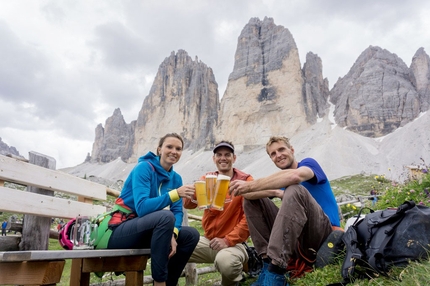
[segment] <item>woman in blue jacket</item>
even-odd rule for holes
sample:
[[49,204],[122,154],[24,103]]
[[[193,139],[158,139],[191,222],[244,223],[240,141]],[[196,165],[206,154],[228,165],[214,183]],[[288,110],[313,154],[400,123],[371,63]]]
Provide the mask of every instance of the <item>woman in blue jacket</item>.
[[127,178],[120,195],[116,200],[114,208],[115,212],[109,222],[109,226],[113,231],[109,239],[107,247],[116,249],[133,248],[151,248],[151,268],[154,285],[177,285],[178,280],[187,262],[199,240],[200,235],[196,229],[182,225],[183,216],[182,197],[192,197],[195,191],[193,185],[183,185],[181,176],[173,170],[173,165],[180,160],[183,149],[183,139],[177,133],[169,133],[160,139],[157,149],[157,155],[151,152],[139,158],[138,162]]

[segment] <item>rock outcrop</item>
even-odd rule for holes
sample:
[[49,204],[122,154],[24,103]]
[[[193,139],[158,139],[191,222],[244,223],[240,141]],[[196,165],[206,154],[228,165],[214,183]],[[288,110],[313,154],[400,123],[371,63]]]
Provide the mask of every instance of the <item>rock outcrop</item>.
[[172,52],[170,56],[164,60],[160,66],[149,94],[144,100],[143,105],[139,113],[136,125],[133,155],[129,162],[135,162],[138,157],[149,151],[155,152],[160,137],[167,133],[178,132],[185,140],[185,147],[197,150],[214,142],[214,127],[217,121],[219,100],[218,87],[212,69],[197,58],[193,61],[184,50],[179,50],[176,54]]
[[3,142],[1,136],[0,139],[0,154],[5,155],[12,155],[24,158],[25,157],[21,156],[16,148],[12,146],[8,146],[7,144]]
[[410,71],[411,81],[413,85],[416,89],[418,93],[419,97],[421,112],[427,111],[430,107],[430,59],[422,47],[417,50],[414,56],[410,67]]
[[377,137],[386,135],[416,118],[420,111],[420,101],[419,96],[410,80],[410,76],[409,69],[403,61],[396,55],[382,48],[369,46],[358,58],[346,76],[338,80],[331,91],[331,96],[330,100],[335,106],[334,114],[336,123],[342,127],[368,137]]
[[284,134],[289,136],[309,126],[312,121],[307,119],[305,108],[305,99],[303,94],[304,79],[302,73],[297,46],[289,30],[275,24],[272,18],[266,18],[262,21],[257,18],[252,18],[239,35],[233,71],[230,75],[226,90],[222,98],[216,138],[230,140],[239,145],[258,145],[265,144],[270,136],[277,134]]
[[[136,121],[133,121],[129,124],[126,123],[122,114],[119,108],[116,108],[112,116],[107,119],[104,128],[100,123],[95,130],[95,140],[93,144],[92,154],[90,162],[106,163],[114,160],[120,157],[123,161],[127,161],[131,156],[133,151],[134,135]],[[87,155],[86,161],[89,160]]]
[[328,79],[323,77],[322,68],[323,70],[322,60],[315,54],[309,51],[306,56],[306,61],[303,68],[303,73],[305,81],[304,86],[304,99],[305,109],[307,117],[308,122],[315,124],[317,117],[322,118],[328,113],[329,105],[328,101],[329,95],[329,86]]

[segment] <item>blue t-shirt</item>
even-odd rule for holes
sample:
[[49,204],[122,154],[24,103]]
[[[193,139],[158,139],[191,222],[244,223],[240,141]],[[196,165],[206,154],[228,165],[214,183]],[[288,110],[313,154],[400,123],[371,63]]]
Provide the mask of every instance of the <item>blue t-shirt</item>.
[[312,170],[314,174],[313,178],[307,181],[301,183],[309,192],[312,196],[318,203],[329,218],[332,225],[340,227],[340,221],[339,217],[338,206],[334,195],[332,190],[328,179],[326,175],[319,164],[314,159],[310,158],[306,158],[298,163],[298,167],[304,166],[308,167]]

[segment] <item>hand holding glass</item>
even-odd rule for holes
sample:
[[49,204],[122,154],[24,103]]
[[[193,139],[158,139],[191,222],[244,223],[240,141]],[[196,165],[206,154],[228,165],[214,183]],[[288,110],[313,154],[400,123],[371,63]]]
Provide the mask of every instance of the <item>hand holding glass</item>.
[[195,192],[197,200],[198,201],[192,200],[195,204],[196,202],[199,210],[200,208],[200,210],[209,208],[208,200],[206,190],[206,182],[204,181],[196,181],[194,182],[195,188]]
[[216,181],[215,191],[213,199],[211,206],[211,208],[215,209],[220,210],[220,211],[224,209],[224,204],[230,202],[231,200],[230,198],[226,199],[226,198],[228,191],[230,181],[230,177],[228,176],[223,175],[219,174]]

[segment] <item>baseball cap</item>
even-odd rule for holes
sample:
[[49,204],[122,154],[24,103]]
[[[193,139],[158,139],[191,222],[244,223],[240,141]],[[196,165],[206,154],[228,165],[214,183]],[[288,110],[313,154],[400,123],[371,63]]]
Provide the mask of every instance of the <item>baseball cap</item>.
[[216,153],[216,150],[221,147],[226,147],[230,149],[231,149],[231,150],[234,155],[234,147],[230,144],[226,142],[222,142],[218,144],[214,147],[213,152],[214,153]]

